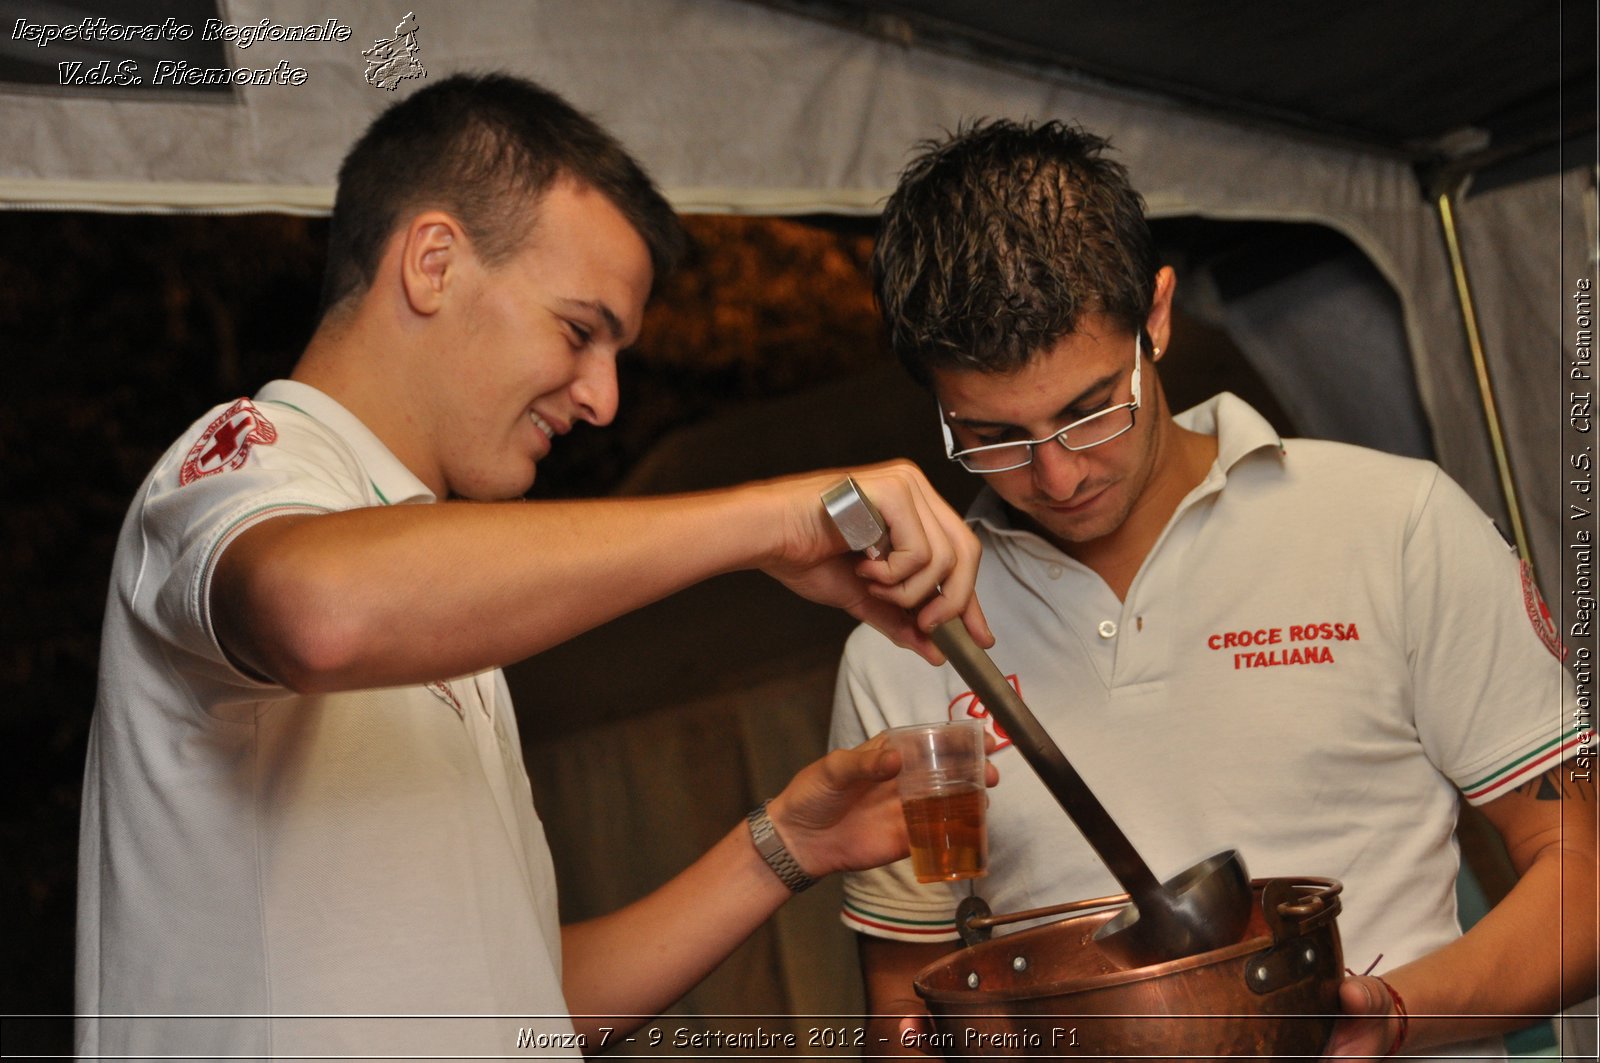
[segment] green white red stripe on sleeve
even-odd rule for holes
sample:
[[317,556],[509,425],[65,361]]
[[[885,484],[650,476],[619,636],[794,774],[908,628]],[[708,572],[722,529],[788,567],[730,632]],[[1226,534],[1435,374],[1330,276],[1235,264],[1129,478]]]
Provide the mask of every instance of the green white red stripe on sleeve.
[[1517,756],[1461,789],[1463,794],[1472,805],[1481,805],[1501,796],[1561,763],[1585,745],[1592,747],[1594,742],[1594,731],[1575,725],[1565,733]]
[[841,909],[841,920],[847,927],[870,936],[905,941],[953,941],[959,939],[953,916],[938,918],[914,918],[904,914],[897,914],[881,910],[876,906],[868,906],[846,898]]

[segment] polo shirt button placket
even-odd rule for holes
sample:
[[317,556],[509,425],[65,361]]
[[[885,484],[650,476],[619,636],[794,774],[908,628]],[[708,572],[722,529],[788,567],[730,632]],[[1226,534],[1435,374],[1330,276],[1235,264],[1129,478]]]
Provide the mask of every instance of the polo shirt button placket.
[[1110,690],[1115,690],[1119,684],[1119,644],[1117,640],[1118,625],[1115,620],[1107,618],[1099,621],[1094,627],[1101,647],[1099,652],[1103,657],[1103,674]]

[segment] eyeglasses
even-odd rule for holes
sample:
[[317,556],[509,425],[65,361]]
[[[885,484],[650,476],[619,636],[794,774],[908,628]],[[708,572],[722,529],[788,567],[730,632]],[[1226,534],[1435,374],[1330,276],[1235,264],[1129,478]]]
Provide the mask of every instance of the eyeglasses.
[[981,474],[999,473],[1027,466],[1034,460],[1034,447],[1053,440],[1069,451],[1083,451],[1110,441],[1133,429],[1135,421],[1135,412],[1141,405],[1142,336],[1136,334],[1131,401],[1112,406],[1073,422],[1048,436],[1032,440],[991,444],[956,451],[952,432],[941,406],[939,413],[947,458],[958,462],[968,471]]

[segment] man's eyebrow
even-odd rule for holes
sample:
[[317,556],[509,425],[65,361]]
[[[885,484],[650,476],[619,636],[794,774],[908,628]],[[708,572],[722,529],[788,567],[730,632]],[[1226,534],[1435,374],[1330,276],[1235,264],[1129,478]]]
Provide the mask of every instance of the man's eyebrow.
[[604,323],[612,339],[621,342],[624,332],[621,320],[604,302],[597,300],[564,299],[563,302],[570,306],[590,311],[600,317]]
[[[1076,408],[1086,404],[1089,397],[1109,386],[1113,386],[1126,374],[1126,370],[1114,370],[1087,386],[1076,396],[1055,412],[1053,420],[1068,420]],[[946,411],[946,419],[952,423],[958,423],[966,427],[978,429],[985,428],[1017,428],[1023,426],[1002,422],[965,417],[954,411]]]

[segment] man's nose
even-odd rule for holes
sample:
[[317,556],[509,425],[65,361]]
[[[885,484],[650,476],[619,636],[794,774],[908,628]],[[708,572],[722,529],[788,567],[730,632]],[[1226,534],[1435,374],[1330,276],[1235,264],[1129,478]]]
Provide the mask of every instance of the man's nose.
[[1052,438],[1034,445],[1031,468],[1036,489],[1054,501],[1065,501],[1073,495],[1086,477],[1086,459],[1082,454],[1068,450]]
[[571,385],[570,393],[578,408],[578,414],[581,419],[598,426],[605,426],[613,420],[617,412],[620,400],[615,357],[608,354],[585,358],[578,376]]

